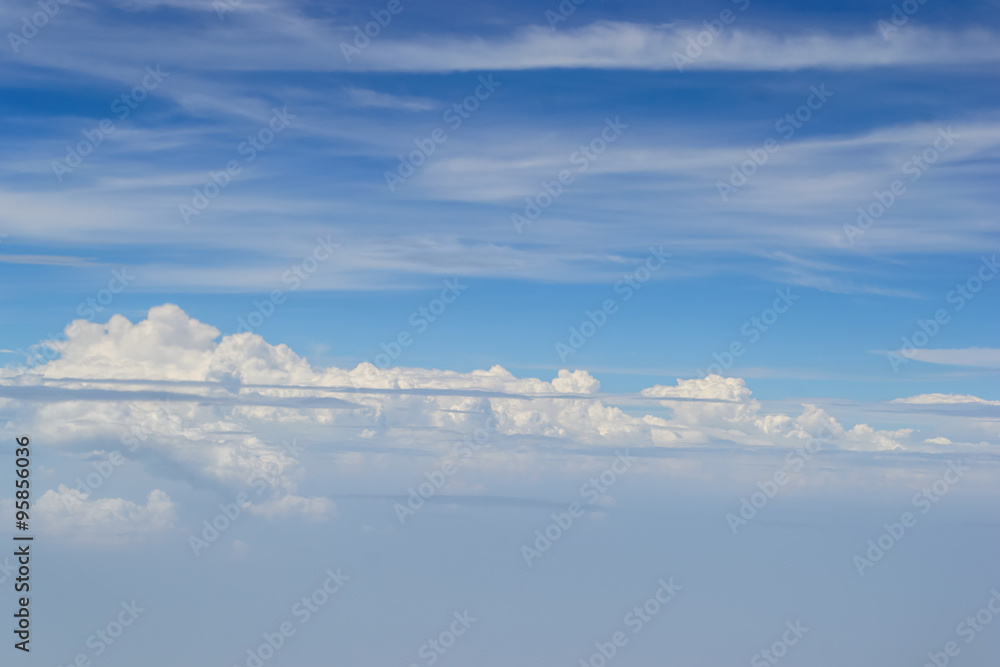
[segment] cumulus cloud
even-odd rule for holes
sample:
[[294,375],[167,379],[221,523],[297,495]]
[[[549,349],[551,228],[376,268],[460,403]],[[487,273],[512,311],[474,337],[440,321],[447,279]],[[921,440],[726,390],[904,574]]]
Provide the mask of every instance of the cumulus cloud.
[[[552,380],[516,376],[500,366],[466,372],[412,368],[380,369],[365,362],[352,369],[315,367],[284,345],[273,345],[251,332],[222,336],[217,328],[190,317],[175,304],[152,307],[146,319],[134,323],[117,314],[104,323],[79,322],[69,328],[59,358],[32,368],[0,369],[0,390],[9,398],[0,408],[0,417],[26,426],[40,442],[70,455],[114,448],[155,475],[163,474],[197,486],[256,491],[250,513],[266,518],[296,515],[315,522],[332,516],[336,507],[323,493],[300,494],[299,487],[323,488],[323,478],[302,461],[303,447],[317,460],[336,460],[340,470],[362,465],[385,466],[388,451],[441,460],[460,442],[481,443],[473,465],[492,470],[524,471],[551,446],[582,453],[624,448],[798,447],[809,438],[823,435],[827,447],[861,451],[940,451],[988,444],[955,432],[929,432],[908,427],[882,430],[861,422],[847,427],[819,405],[802,404],[796,415],[765,410],[743,379],[714,375],[652,386],[635,395],[606,394],[588,371],[561,369]],[[112,533],[150,533],[173,525],[173,504],[163,492],[154,490],[145,506],[121,499],[87,499],[62,486],[40,498],[40,507],[58,531],[99,524]],[[897,406],[954,403],[1000,404],[971,396],[926,394],[897,400]]]
[[175,506],[166,493],[160,490],[153,490],[149,494],[145,505],[120,498],[91,498],[79,490],[60,485],[57,490],[48,490],[37,500],[36,513],[39,529],[47,533],[74,538],[109,540],[139,537],[168,532],[173,529],[176,518]]
[[759,403],[751,397],[751,393],[741,378],[726,378],[716,375],[710,375],[703,379],[678,380],[675,386],[657,385],[643,390],[641,394],[651,397],[678,397],[704,399],[718,399],[725,402],[713,403],[684,403],[675,405],[674,410],[675,418],[678,422],[694,425],[712,425],[716,426],[733,425],[750,421],[755,417],[760,407]]
[[[553,379],[519,378],[500,366],[465,373],[417,368],[380,369],[365,362],[352,369],[316,368],[285,345],[272,345],[251,332],[221,337],[217,328],[192,318],[174,304],[152,307],[146,319],[135,323],[118,314],[105,323],[76,322],[57,359],[31,369],[6,369],[0,377],[12,396],[18,387],[59,387],[63,394],[55,401],[18,405],[54,441],[118,434],[122,443],[160,447],[173,458],[225,482],[236,483],[259,468],[288,458],[277,442],[263,435],[265,425],[285,428],[335,427],[341,441],[350,441],[361,449],[396,432],[399,443],[417,443],[418,435],[400,436],[407,428],[467,433],[495,421],[498,435],[566,439],[578,444],[647,446],[706,443],[717,440],[747,444],[778,444],[810,437],[823,429],[838,436],[844,446],[862,449],[905,448],[906,430],[879,431],[861,423],[847,429],[821,408],[805,404],[798,416],[765,412],[743,379],[713,375],[652,386],[640,392],[648,404],[661,404],[668,416],[630,414],[601,391],[600,382],[586,371],[561,369]],[[97,402],[72,399],[90,389],[109,386],[115,389],[182,387],[188,398],[172,401],[126,400]],[[294,492],[294,459],[282,463],[282,490]],[[928,402],[918,397],[897,402]]]
[[179,307],[168,305],[150,310],[147,319],[135,324],[120,315],[115,315],[105,324],[77,321],[74,329],[67,328],[68,344],[59,346],[60,359],[43,367],[42,374],[46,377],[169,379],[205,378],[211,375],[209,367],[217,347],[215,340],[220,334],[219,330],[189,317]]
[[866,424],[857,424],[849,430],[820,407],[804,403],[802,413],[797,417],[781,414],[761,414],[761,403],[755,399],[743,379],[710,375],[702,379],[678,380],[675,386],[659,385],[643,390],[643,395],[653,397],[683,397],[695,399],[716,399],[721,402],[686,402],[673,405],[675,420],[662,422],[664,426],[676,426],[679,442],[706,442],[712,439],[748,444],[793,446],[805,439],[818,437],[834,441],[830,444],[846,449],[867,450],[886,450],[903,449],[913,429],[877,430]]

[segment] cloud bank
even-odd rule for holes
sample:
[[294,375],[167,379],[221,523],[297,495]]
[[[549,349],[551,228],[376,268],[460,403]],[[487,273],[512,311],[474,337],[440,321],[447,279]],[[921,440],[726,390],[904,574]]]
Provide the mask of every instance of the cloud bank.
[[[473,465],[495,471],[523,470],[554,449],[598,456],[620,446],[636,451],[663,449],[792,449],[822,434],[829,449],[875,454],[991,453],[997,432],[995,417],[940,419],[941,428],[877,428],[863,422],[847,426],[816,404],[803,403],[797,415],[766,411],[741,378],[714,375],[652,386],[636,394],[605,394],[588,371],[561,369],[553,379],[519,378],[500,366],[465,373],[419,368],[378,368],[365,362],[352,369],[315,367],[284,344],[274,345],[251,333],[222,336],[217,328],[190,317],[175,304],[152,307],[146,319],[134,323],[117,314],[104,323],[77,322],[56,359],[33,368],[3,368],[0,383],[6,397],[0,405],[8,429],[24,431],[68,456],[104,443],[97,456],[112,448],[153,471],[169,470],[197,488],[259,489],[248,512],[264,518],[290,516],[317,522],[333,517],[336,505],[324,494],[300,495],[299,487],[324,488],[322,476],[301,459],[302,441],[322,455],[336,457],[339,466],[383,465],[389,453],[443,459],[473,437],[482,445]],[[163,491],[153,490],[145,505],[119,498],[88,497],[61,484],[40,497],[39,508],[55,529],[68,531],[99,524],[113,534],[147,534],[171,528],[175,505]],[[996,404],[972,396],[926,395],[897,399],[891,406],[898,421],[901,410],[921,410],[930,404],[978,402],[986,409]]]

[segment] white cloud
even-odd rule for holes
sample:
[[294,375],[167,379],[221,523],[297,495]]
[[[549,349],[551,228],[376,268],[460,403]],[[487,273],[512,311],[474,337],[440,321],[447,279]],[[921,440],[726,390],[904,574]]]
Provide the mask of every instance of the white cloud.
[[42,531],[55,535],[90,540],[111,540],[140,537],[172,531],[176,517],[174,504],[164,491],[154,490],[150,492],[145,505],[120,498],[90,498],[79,490],[60,485],[57,490],[48,490],[39,498],[36,505],[38,526]]
[[299,515],[307,521],[316,522],[327,519],[335,513],[336,505],[327,498],[319,497],[313,497],[307,498],[294,495],[287,495],[281,498],[257,505],[252,505],[247,509],[250,513],[270,519],[295,515]]
[[[289,493],[295,489],[299,468],[274,440],[259,434],[274,428],[339,427],[343,438],[362,448],[397,437],[418,447],[429,443],[418,434],[401,435],[407,428],[471,433],[488,419],[497,420],[501,437],[529,436],[564,439],[587,445],[630,444],[637,446],[702,443],[718,440],[748,444],[788,444],[817,433],[822,426],[839,435],[843,447],[879,450],[905,446],[906,430],[879,431],[862,424],[847,428],[817,406],[805,405],[799,417],[764,412],[743,379],[712,376],[701,379],[678,379],[675,385],[656,385],[640,392],[645,399],[658,399],[671,416],[632,416],[600,392],[600,382],[584,370],[560,370],[554,379],[518,378],[500,366],[466,373],[416,368],[379,369],[367,362],[353,369],[315,368],[285,345],[272,345],[253,333],[221,336],[216,328],[191,318],[174,304],[152,308],[146,320],[134,323],[116,314],[106,324],[78,322],[59,358],[29,371],[6,371],[8,383],[51,387],[78,393],[81,398],[22,405],[38,420],[40,432],[58,442],[118,433],[116,440],[160,448],[174,460],[228,484],[237,484],[265,465],[281,465],[280,488]],[[156,403],[151,400],[84,400],[86,391],[148,391],[151,386],[201,398]],[[82,382],[52,381],[61,378],[81,378]],[[177,388],[163,382],[185,382]]]
[[[120,63],[129,52],[144,62],[152,52],[165,60],[196,70],[202,62],[212,62],[213,70],[310,71],[355,70],[418,72],[489,71],[568,68],[676,70],[678,55],[685,55],[690,41],[706,28],[699,22],[675,22],[660,24],[602,21],[552,32],[549,26],[531,25],[491,36],[423,33],[419,37],[381,36],[376,46],[347,62],[339,45],[354,40],[352,28],[309,17],[286,4],[245,2],[223,20],[202,26],[198,32],[170,32],[136,22],[129,34],[112,42],[87,37],[89,32],[76,25],[66,28],[53,24],[49,32],[66,37],[35,57],[46,66],[121,76],[127,69]],[[747,70],[843,69],[930,64],[937,65],[996,62],[1000,57],[999,40],[987,29],[948,31],[909,27],[886,39],[874,28],[853,34],[838,34],[816,31],[784,33],[734,26],[712,41],[685,69]],[[203,11],[211,4],[185,0],[133,0],[133,7],[146,9],[158,6],[195,7]],[[250,40],[255,44],[252,51],[236,48]]]
[[960,349],[920,349],[895,352],[909,359],[928,363],[990,368],[1000,368],[1000,348],[987,348],[972,347]]
[[891,401],[892,403],[901,404],[928,405],[967,404],[1000,405],[1000,401],[994,401],[981,398],[973,395],[961,394],[928,393],[902,398],[898,398]]
[[[936,138],[939,125],[920,122],[844,134],[801,137],[785,144],[739,193],[738,211],[716,199],[715,182],[728,176],[728,166],[745,158],[743,142],[732,143],[710,126],[685,128],[683,135],[669,123],[643,128],[641,146],[625,141],[588,167],[585,184],[546,213],[546,224],[532,227],[532,244],[514,243],[508,216],[523,208],[523,198],[565,166],[573,150],[595,130],[571,127],[547,134],[531,127],[450,137],[447,151],[437,155],[415,174],[407,197],[488,204],[495,208],[459,237],[447,213],[421,218],[419,236],[398,227],[395,205],[381,201],[366,225],[340,225],[332,230],[345,251],[309,279],[310,290],[366,289],[429,283],[433,276],[512,277],[561,282],[615,280],[622,267],[615,254],[632,252],[647,232],[645,225],[618,227],[594,224],[609,207],[630,212],[637,220],[654,215],[662,204],[662,183],[675,183],[668,196],[676,203],[675,215],[662,220],[678,246],[709,253],[707,261],[684,270],[708,275],[733,272],[734,263],[716,259],[720,238],[738,238],[724,252],[743,256],[767,253],[784,281],[837,292],[890,290],[881,278],[859,278],[842,252],[849,247],[842,221],[828,211],[855,209],[871,197],[870,183],[880,181]],[[44,244],[55,236],[71,244],[116,244],[126,237],[140,243],[164,243],[177,248],[225,248],[224,259],[206,266],[199,253],[176,252],[156,261],[139,252],[134,258],[136,281],[129,289],[198,292],[208,283],[223,291],[271,290],[289,266],[309,252],[315,226],[330,202],[308,197],[287,198],[253,187],[230,190],[212,203],[213,224],[193,226],[182,240],[176,233],[179,182],[201,183],[206,176],[196,168],[151,166],[136,174],[134,156],[108,157],[103,178],[44,193],[0,189],[0,205],[12,234]],[[857,242],[869,250],[884,252],[975,252],[1000,226],[991,216],[987,176],[1000,142],[1000,123],[986,117],[954,125],[960,139],[934,164],[935,176],[909,191],[895,209]],[[395,163],[401,145],[411,145],[413,128],[351,126],[352,138],[370,159]],[[959,188],[964,194],[961,208],[949,207],[949,228],[940,227],[941,210]],[[316,141],[329,142],[325,126],[296,125],[296,131]],[[279,226],[288,234],[240,234],[245,225]],[[186,145],[203,145],[214,137],[182,131]],[[371,192],[363,188],[346,194],[354,207]],[[695,228],[683,222],[694,214],[703,222]],[[222,106],[242,107],[236,96]],[[685,277],[676,271],[657,280]],[[79,273],[99,274],[81,266]]]
[[914,429],[877,430],[866,424],[857,424],[849,430],[820,407],[810,404],[802,404],[803,412],[797,417],[781,414],[761,414],[761,403],[753,398],[743,379],[711,375],[703,379],[678,380],[676,386],[658,385],[642,391],[643,395],[654,397],[682,397],[696,400],[677,404],[663,403],[673,409],[675,420],[662,422],[664,426],[674,426],[679,439],[676,444],[688,442],[707,442],[714,439],[745,444],[795,446],[805,439],[818,437],[831,443],[827,446],[856,450],[903,450]]
[[[825,449],[929,452],[988,446],[982,439],[996,430],[990,423],[939,419],[935,429],[908,427],[881,430],[860,422],[848,428],[821,407],[804,402],[798,415],[765,410],[743,379],[712,376],[657,385],[628,396],[601,393],[600,382],[584,370],[560,370],[552,380],[516,376],[500,366],[465,373],[418,368],[315,368],[285,345],[272,345],[253,333],[221,336],[216,328],[193,319],[177,306],[168,304],[150,309],[147,319],[134,323],[117,314],[104,324],[80,322],[64,346],[63,357],[31,369],[0,369],[0,387],[10,399],[0,407],[0,416],[23,425],[40,441],[60,452],[103,456],[109,443],[152,474],[165,470],[195,486],[218,485],[241,492],[265,482],[266,495],[255,494],[251,512],[268,518],[296,514],[315,521],[331,516],[335,508],[313,463],[335,461],[339,469],[377,470],[386,465],[386,451],[409,452],[435,461],[453,455],[453,446],[481,431],[485,447],[464,465],[507,472],[530,470],[550,446],[601,453],[609,447],[656,448],[736,446],[794,448],[813,436],[828,432]],[[85,500],[72,515],[63,505],[78,492],[62,487],[43,496],[41,504],[58,530],[104,522],[111,532],[149,532],[170,526],[174,504],[156,490],[145,507],[122,499]],[[907,418],[902,406],[936,403],[1000,403],[971,396],[927,394],[897,400],[893,419]],[[19,399],[18,390],[32,391],[32,400]],[[313,458],[304,466],[301,451]],[[654,408],[658,414],[634,414]]]
[[761,405],[751,397],[751,393],[741,378],[726,378],[716,375],[711,375],[703,379],[678,380],[675,386],[658,385],[643,390],[641,394],[651,397],[678,397],[700,399],[719,399],[727,402],[719,403],[707,403],[697,402],[673,404],[668,402],[663,404],[673,408],[675,420],[692,426],[701,425],[711,425],[723,427],[753,421]]
[[[510,70],[545,68],[677,69],[676,55],[684,56],[690,43],[705,27],[699,24],[678,22],[665,25],[654,25],[604,21],[574,29],[555,31],[540,26],[524,28],[511,35],[489,39],[475,38],[436,38],[432,40],[395,41],[385,40],[359,64],[366,69],[393,71],[427,71]],[[1000,59],[1000,48],[995,37],[987,30],[970,30],[960,33],[915,29],[905,30],[888,40],[876,31],[853,35],[833,35],[814,32],[792,35],[737,28],[716,38],[700,55],[683,64],[685,69],[752,70],[790,70],[806,68],[844,69],[901,65],[993,62]]]
[[219,330],[190,318],[178,307],[170,305],[150,310],[148,318],[136,324],[119,315],[113,315],[106,324],[94,323],[78,320],[69,344],[61,350],[60,359],[46,367],[45,376],[79,377],[86,378],[96,377],[109,378],[169,379],[173,380],[203,378],[209,375]]
[[426,98],[406,96],[398,96],[371,90],[351,87],[344,90],[353,104],[362,107],[368,107],[394,109],[410,111],[425,111],[434,109],[438,106],[434,101]]

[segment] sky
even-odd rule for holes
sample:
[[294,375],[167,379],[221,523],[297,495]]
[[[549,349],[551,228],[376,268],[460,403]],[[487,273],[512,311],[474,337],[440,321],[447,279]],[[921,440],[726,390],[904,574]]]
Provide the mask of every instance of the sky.
[[[13,0],[0,6],[0,316],[0,419],[3,523],[14,526],[14,438],[31,437],[36,556],[31,654],[9,647],[11,665],[178,665],[580,665],[926,665],[988,666],[1000,651],[1000,630],[984,621],[1000,581],[996,510],[1000,431],[997,167],[1000,160],[1000,8],[995,1],[626,3],[610,1],[510,2],[227,0]],[[123,613],[131,621],[114,643],[91,639]],[[7,562],[0,558],[4,609],[16,602]]]

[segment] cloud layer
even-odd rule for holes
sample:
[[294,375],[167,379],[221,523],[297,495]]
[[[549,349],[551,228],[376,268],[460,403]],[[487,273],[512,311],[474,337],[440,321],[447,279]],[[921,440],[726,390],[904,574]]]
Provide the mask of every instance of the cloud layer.
[[[447,460],[464,444],[481,443],[472,465],[488,470],[520,470],[554,446],[600,455],[618,446],[635,449],[795,448],[822,434],[826,448],[865,452],[985,454],[996,434],[996,415],[964,420],[942,419],[940,428],[877,429],[861,422],[847,427],[818,405],[803,403],[797,416],[765,411],[742,379],[715,375],[652,386],[635,395],[602,394],[599,382],[586,371],[562,369],[553,379],[519,378],[499,366],[467,373],[417,368],[378,368],[366,362],[353,369],[315,368],[285,345],[272,345],[253,333],[223,336],[211,325],[195,320],[173,304],[152,308],[145,320],[134,323],[117,314],[105,323],[76,322],[57,359],[33,368],[6,368],[1,378],[6,397],[0,407],[9,424],[70,455],[101,441],[152,470],[172,470],[193,485],[243,490],[257,487],[249,512],[262,517],[296,516],[314,522],[332,517],[336,506],[328,497],[297,494],[299,487],[323,488],[322,478],[301,460],[304,440],[347,467],[377,465],[390,451]],[[168,529],[173,524],[174,504],[163,491],[155,490],[144,504],[117,498],[86,497],[63,485],[42,495],[38,508],[57,530],[99,525],[114,534],[144,534]],[[972,402],[987,410],[996,403],[970,396],[924,395],[894,401],[897,421],[901,409]]]

